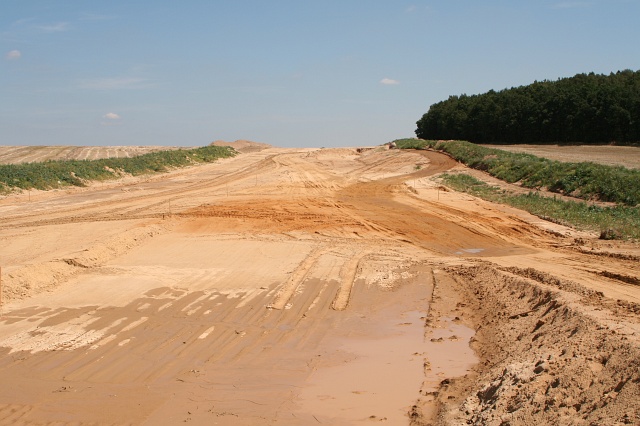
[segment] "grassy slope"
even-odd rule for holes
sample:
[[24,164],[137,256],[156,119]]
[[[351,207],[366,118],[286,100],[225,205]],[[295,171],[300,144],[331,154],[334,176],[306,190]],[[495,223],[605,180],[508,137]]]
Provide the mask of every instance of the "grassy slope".
[[117,178],[122,174],[139,175],[149,173],[165,171],[170,168],[182,167],[198,163],[212,162],[219,158],[224,158],[236,155],[236,151],[228,147],[207,146],[195,149],[171,150],[154,152],[130,158],[111,158],[95,160],[59,160],[31,163],[0,165],[0,190],[11,190],[12,188],[45,190],[65,186],[84,186],[84,181],[95,180],[99,181]]
[[469,175],[462,174],[450,175],[443,175],[443,183],[456,190],[469,193],[484,199],[509,205],[529,212],[544,219],[582,229],[595,230],[600,232],[602,238],[609,239],[631,238],[640,239],[640,214],[639,209],[621,205],[614,207],[600,207],[583,202],[565,201],[540,195],[534,192],[527,194],[514,194],[489,185]]
[[631,206],[640,205],[640,170],[630,169],[618,166],[608,166],[589,162],[573,163],[561,162],[538,157],[530,154],[516,153],[493,149],[462,141],[430,141],[409,139],[395,141],[398,148],[413,148],[418,149],[431,148],[448,153],[454,158],[472,168],[485,171],[495,177],[510,183],[519,183],[524,187],[533,189],[546,188],[550,191],[585,199],[621,203]]
[[524,195],[518,195],[500,190],[467,175],[448,175],[444,177],[445,183],[458,190],[464,191],[488,200],[508,204],[549,220],[571,225],[583,229],[598,230],[603,238],[640,238],[640,170],[632,170],[621,167],[606,166],[592,163],[563,163],[542,158],[527,154],[518,154],[487,148],[461,141],[440,142],[411,139],[395,140],[397,148],[406,149],[421,149],[432,148],[448,153],[457,160],[473,168],[485,171],[493,176],[510,183],[518,183],[524,187],[535,189],[544,188],[556,192],[588,200],[610,201],[619,204],[614,207],[599,207],[583,202],[569,202],[541,196],[534,192]]

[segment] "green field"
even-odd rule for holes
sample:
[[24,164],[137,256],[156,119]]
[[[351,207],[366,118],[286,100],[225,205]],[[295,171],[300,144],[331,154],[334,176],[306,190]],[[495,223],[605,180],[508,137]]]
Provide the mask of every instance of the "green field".
[[57,160],[29,163],[0,165],[0,191],[5,192],[15,189],[35,189],[44,190],[68,186],[84,186],[89,181],[100,181],[118,178],[125,174],[135,176],[144,174],[162,172],[173,168],[177,168],[195,164],[212,162],[220,158],[232,157],[238,153],[230,147],[207,146],[202,148],[159,151],[130,158],[110,158],[95,160]]

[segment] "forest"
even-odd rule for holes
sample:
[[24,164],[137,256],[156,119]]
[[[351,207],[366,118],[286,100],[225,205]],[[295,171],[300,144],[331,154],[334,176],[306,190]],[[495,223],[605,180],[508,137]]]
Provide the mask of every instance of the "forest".
[[492,90],[483,94],[451,96],[446,100],[433,104],[417,123],[416,136],[421,139],[464,140],[476,143],[547,143],[551,144],[584,143],[592,144],[603,143],[632,144],[640,142],[640,71],[624,70],[609,75],[589,73],[551,81],[537,81],[529,85],[496,91]]

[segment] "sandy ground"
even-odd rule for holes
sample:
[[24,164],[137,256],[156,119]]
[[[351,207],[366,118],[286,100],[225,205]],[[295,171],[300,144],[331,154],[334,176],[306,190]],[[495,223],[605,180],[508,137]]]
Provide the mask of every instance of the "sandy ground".
[[447,190],[437,183],[437,173],[463,167],[439,153],[357,149],[282,149],[251,145],[240,156],[165,174],[89,187],[0,197],[0,266],[2,270],[2,315],[0,321],[0,424],[59,425],[75,424],[330,425],[379,424],[640,424],[639,244],[605,242],[515,210]]
[[13,164],[33,162],[41,162],[51,160],[92,160],[106,158],[127,158],[162,150],[169,150],[178,149],[178,147],[156,146],[107,146],[109,147],[97,146],[0,146],[0,164]]
[[[162,146],[48,146],[0,146],[0,164],[15,164],[33,162],[41,162],[51,160],[92,160],[106,158],[128,158],[140,155],[163,150],[173,150],[190,147]],[[264,149],[270,145],[251,141],[241,140],[230,142],[218,140],[211,143],[211,145],[222,146],[231,146],[241,152],[252,152]]]
[[513,152],[526,153],[554,160],[566,162],[593,162],[607,165],[620,166],[636,169],[640,169],[640,147],[636,146],[592,145],[537,145],[519,144],[517,145],[482,145],[487,147],[501,149]]

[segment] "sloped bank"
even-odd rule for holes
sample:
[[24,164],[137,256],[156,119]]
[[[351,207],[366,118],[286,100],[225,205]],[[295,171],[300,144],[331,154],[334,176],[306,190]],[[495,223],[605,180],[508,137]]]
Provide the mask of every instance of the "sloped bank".
[[145,226],[134,227],[128,230],[110,237],[103,241],[94,242],[91,246],[67,257],[46,262],[24,265],[2,276],[2,300],[8,301],[24,299],[46,291],[50,291],[58,287],[76,275],[86,270],[98,267],[136,247],[164,231],[163,227],[154,224]]
[[514,425],[591,425],[640,424],[640,325],[638,321],[639,305],[614,301],[575,282],[563,281],[536,270],[512,268],[499,270],[486,263],[475,266],[453,267],[447,270],[455,279],[455,286],[466,303],[478,331],[472,344],[481,359],[473,374],[443,382],[437,395],[438,407],[437,418],[433,420],[415,416],[411,419],[413,425],[444,424]]

